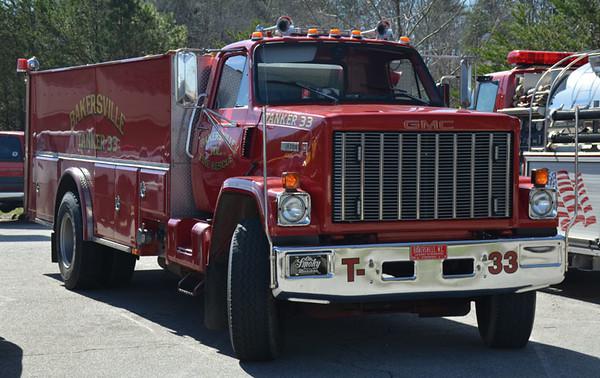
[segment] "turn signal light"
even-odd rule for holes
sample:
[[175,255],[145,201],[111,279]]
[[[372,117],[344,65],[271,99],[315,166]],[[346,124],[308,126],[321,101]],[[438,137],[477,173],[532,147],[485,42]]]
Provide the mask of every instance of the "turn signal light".
[[256,31],[252,33],[251,40],[255,41],[264,39],[263,38],[263,33],[259,31]]
[[538,187],[544,187],[548,184],[549,178],[549,172],[547,168],[539,168],[541,169],[536,169],[532,170],[531,175],[532,184],[533,184]]
[[300,184],[300,177],[298,173],[296,172],[284,172],[282,175],[282,185],[287,191],[291,191],[296,190],[299,188]]

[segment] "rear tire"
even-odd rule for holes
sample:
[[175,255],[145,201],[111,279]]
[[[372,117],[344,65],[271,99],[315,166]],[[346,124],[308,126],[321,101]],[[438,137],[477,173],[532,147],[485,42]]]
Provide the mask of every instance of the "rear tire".
[[227,302],[230,337],[233,348],[239,359],[247,361],[270,360],[278,356],[282,342],[277,305],[276,301],[271,292],[270,285],[269,249],[267,239],[259,220],[255,219],[244,220],[238,224],[233,234],[230,250],[228,271],[227,294]]
[[508,348],[512,349],[523,348],[528,342],[533,326],[535,316],[536,296],[536,291],[516,294],[507,294],[495,295],[478,299],[476,302],[476,311],[479,331],[482,338],[486,345],[493,348]]
[[71,192],[66,192],[61,201],[58,211],[55,226],[55,231],[57,236],[56,249],[60,273],[66,288],[70,290],[89,288],[97,286],[100,280],[102,265],[101,257],[94,245],[83,241],[83,229],[81,208],[77,196]]

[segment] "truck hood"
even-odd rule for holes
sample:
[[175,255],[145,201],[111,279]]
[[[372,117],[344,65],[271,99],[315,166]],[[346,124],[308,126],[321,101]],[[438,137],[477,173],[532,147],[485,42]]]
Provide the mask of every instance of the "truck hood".
[[[342,105],[308,105],[270,106],[268,112],[275,115],[271,118],[267,118],[268,123],[283,124],[282,119],[288,119],[288,124],[297,119],[296,126],[301,124],[312,129],[317,128],[325,122],[331,126],[344,125],[344,128],[405,130],[410,131],[443,130],[466,131],[483,130],[504,131],[518,131],[520,121],[513,117],[498,113],[487,113],[458,109],[409,105],[367,104],[344,104]],[[311,117],[312,123],[302,122],[303,117]],[[291,115],[287,117],[277,117],[278,114]],[[272,119],[276,122],[268,122]]]

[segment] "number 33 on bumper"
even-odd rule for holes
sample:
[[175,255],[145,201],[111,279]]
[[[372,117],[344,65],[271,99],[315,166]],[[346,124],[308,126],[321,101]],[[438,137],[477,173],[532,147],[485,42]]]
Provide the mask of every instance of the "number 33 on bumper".
[[489,254],[489,259],[491,263],[488,267],[489,274],[495,275],[499,274],[503,271],[508,274],[515,273],[518,269],[518,254],[514,251],[508,251],[503,254],[497,251],[495,251]]

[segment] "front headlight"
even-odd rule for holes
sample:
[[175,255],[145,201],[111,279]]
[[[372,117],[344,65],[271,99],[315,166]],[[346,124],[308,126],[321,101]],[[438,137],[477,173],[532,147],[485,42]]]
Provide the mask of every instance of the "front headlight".
[[307,193],[297,192],[291,193],[283,192],[278,198],[278,224],[281,226],[302,226],[310,224],[310,197]]
[[556,194],[555,190],[549,189],[532,189],[530,192],[530,197],[529,216],[533,219],[549,219],[556,218],[557,214],[557,207]]

